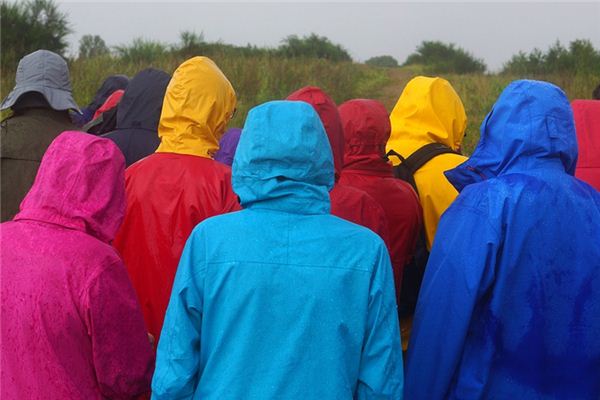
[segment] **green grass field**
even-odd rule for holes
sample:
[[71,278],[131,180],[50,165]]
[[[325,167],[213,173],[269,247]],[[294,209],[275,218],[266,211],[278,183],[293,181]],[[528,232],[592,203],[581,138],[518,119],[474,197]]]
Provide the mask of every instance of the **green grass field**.
[[[338,104],[353,98],[373,98],[381,101],[390,112],[408,80],[422,73],[421,69],[415,66],[387,69],[346,62],[338,63],[316,59],[286,59],[278,57],[237,57],[216,55],[211,57],[217,63],[233,84],[238,96],[238,111],[230,126],[242,126],[248,110],[258,104],[271,100],[284,98],[294,90],[307,85],[316,85],[327,91]],[[541,76],[515,76],[475,74],[469,75],[450,75],[442,75],[449,80],[461,97],[466,109],[468,120],[467,134],[463,146],[465,154],[470,154],[479,137],[479,126],[496,99],[506,85],[513,80],[523,78],[542,79],[555,83],[564,89],[570,99],[590,97],[592,91],[600,82],[600,76],[563,75]],[[87,105],[106,76],[119,73],[133,76],[137,71],[150,66],[172,73],[184,58],[166,57],[150,64],[135,64],[106,56],[92,59],[74,61],[70,65],[74,96],[79,105]],[[14,71],[3,70],[1,74],[0,94],[3,99],[14,86]]]

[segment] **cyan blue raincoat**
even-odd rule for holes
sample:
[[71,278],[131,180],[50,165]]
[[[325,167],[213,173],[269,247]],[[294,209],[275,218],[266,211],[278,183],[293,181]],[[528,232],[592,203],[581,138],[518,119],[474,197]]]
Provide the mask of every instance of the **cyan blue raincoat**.
[[391,264],[385,245],[378,236],[367,229],[330,215],[329,191],[334,183],[332,155],[322,123],[312,107],[304,102],[276,101],[259,106],[250,112],[234,160],[232,182],[245,210],[208,219],[197,226],[188,240],[178,268],[158,348],[158,358],[153,383],[153,399],[402,399],[403,367]]
[[480,142],[469,160],[445,174],[461,194],[441,219],[421,290],[409,348],[405,397],[412,399],[583,399],[598,400],[600,396],[600,194],[587,184],[573,177],[577,156],[576,138],[571,109],[565,93],[550,83],[531,81],[515,81],[506,88],[482,124]]

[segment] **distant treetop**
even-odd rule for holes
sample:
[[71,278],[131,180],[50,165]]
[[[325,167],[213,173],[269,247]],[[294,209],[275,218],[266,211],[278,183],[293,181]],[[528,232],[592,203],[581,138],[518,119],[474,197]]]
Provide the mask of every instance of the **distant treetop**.
[[417,48],[415,53],[408,56],[404,65],[423,65],[427,73],[437,74],[450,73],[464,74],[471,73],[484,73],[487,68],[483,60],[476,58],[468,52],[452,43],[448,44],[438,41],[423,41]]
[[369,59],[365,61],[365,64],[373,66],[382,67],[387,67],[389,68],[398,67],[399,65],[396,59],[393,57],[389,55],[381,55],[383,56],[378,56],[370,58]]

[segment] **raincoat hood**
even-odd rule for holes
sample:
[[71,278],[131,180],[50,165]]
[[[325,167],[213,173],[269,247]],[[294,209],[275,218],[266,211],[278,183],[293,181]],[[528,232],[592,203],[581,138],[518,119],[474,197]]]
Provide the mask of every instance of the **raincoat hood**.
[[229,128],[222,137],[219,143],[219,149],[215,155],[214,159],[220,162],[230,166],[232,165],[235,154],[239,141],[242,129],[238,128]]
[[117,113],[117,129],[126,129],[137,128],[149,130],[155,132],[157,131],[166,89],[171,77],[165,71],[149,68],[141,71],[132,78],[118,106]]
[[125,187],[124,178],[125,162],[120,150],[112,141],[76,131],[67,131],[58,136],[48,148],[42,160],[33,186],[21,204],[21,210],[13,220],[35,220],[50,223],[85,232],[105,242],[110,242],[114,237],[123,219],[125,210]]
[[234,89],[226,77],[213,61],[206,57],[195,57],[186,61],[177,68],[168,86],[163,103],[158,132],[161,143],[156,151],[193,155],[207,158],[211,158],[218,149],[218,142],[223,133],[235,110],[236,100]]
[[[390,116],[391,128],[391,136],[387,145],[387,150],[394,150],[406,158],[421,147],[429,143],[441,143],[455,150],[459,149],[466,127],[467,119],[463,105],[458,95],[448,81],[438,77],[433,78],[420,76],[411,80],[404,89]],[[390,158],[395,165],[400,161],[395,157]]]
[[313,107],[303,102],[281,101],[272,101],[254,108],[249,113],[234,160],[232,171],[232,182],[234,191],[240,197],[242,208],[263,208],[301,214],[320,214],[329,213],[330,207],[329,193],[334,183],[334,173],[331,149],[322,123]]
[[449,181],[460,191],[467,185],[509,173],[523,173],[537,169],[562,169],[570,175],[574,174],[577,157],[577,144],[572,111],[565,93],[558,87],[550,83],[530,80],[519,80],[511,83],[504,90],[483,122],[481,128],[480,140],[471,157],[461,165],[445,173]]
[[87,108],[90,108],[93,114],[100,106],[102,106],[111,94],[118,90],[123,90],[127,88],[129,82],[129,78],[124,75],[113,75],[106,78],[96,93],[92,101]]
[[355,99],[343,103],[339,108],[339,112],[342,123],[345,140],[344,168],[367,170],[382,170],[391,172],[391,165],[385,161],[385,148],[390,135],[390,124],[387,111],[383,105],[377,101],[366,99]]
[[96,111],[93,116],[93,120],[97,118],[102,114],[107,111],[111,110],[117,106],[121,100],[124,94],[124,90],[120,89],[112,93],[100,107]]
[[335,168],[336,180],[339,179],[344,162],[344,135],[339,114],[335,103],[324,91],[317,87],[308,86],[300,89],[287,96],[287,100],[298,101],[303,101],[313,106],[319,116],[327,134],[333,155],[334,167]]
[[572,102],[572,108],[577,132],[579,155],[577,167],[590,168],[600,168],[600,100],[576,100]]

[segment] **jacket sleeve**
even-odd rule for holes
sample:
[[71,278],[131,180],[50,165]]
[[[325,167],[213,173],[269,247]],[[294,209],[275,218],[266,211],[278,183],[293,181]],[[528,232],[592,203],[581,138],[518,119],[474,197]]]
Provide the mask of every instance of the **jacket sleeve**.
[[359,370],[358,383],[355,396],[356,399],[392,399],[397,400],[402,399],[403,385],[403,364],[396,299],[390,259],[383,243],[381,241],[371,280],[367,320],[367,326]]
[[197,228],[190,236],[183,251],[177,271],[158,347],[156,369],[152,383],[152,399],[192,399],[197,385],[200,373],[200,342],[203,305],[203,291],[205,271],[203,244]]
[[127,275],[125,267],[120,260],[101,271],[90,283],[84,294],[84,305],[86,313],[86,324],[92,343],[93,361],[100,390],[105,397],[116,399],[128,399],[149,392],[154,365],[154,352],[148,338],[146,328],[136,295]]
[[487,215],[480,210],[455,204],[445,213],[439,226],[427,266],[420,292],[408,349],[405,397],[412,399],[439,399],[446,398],[450,385],[461,358],[463,348],[475,305],[494,280],[494,268],[498,244],[498,235],[490,223]]

